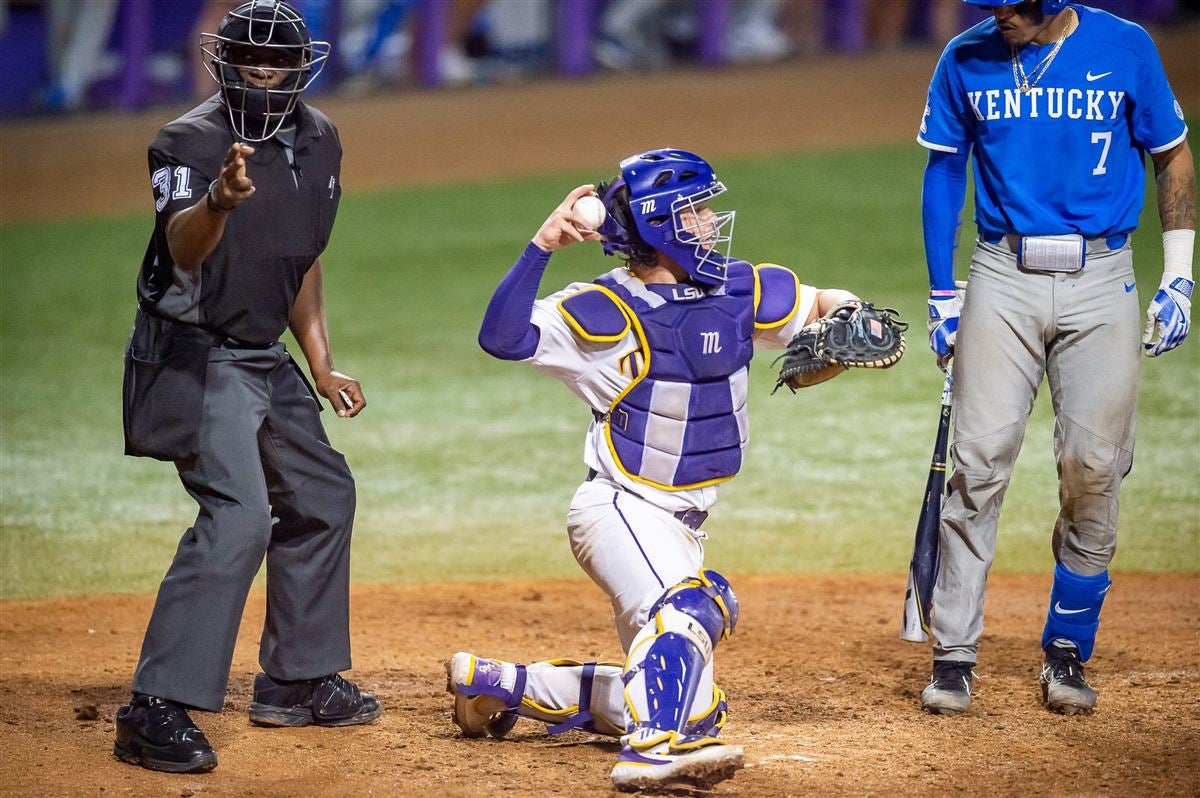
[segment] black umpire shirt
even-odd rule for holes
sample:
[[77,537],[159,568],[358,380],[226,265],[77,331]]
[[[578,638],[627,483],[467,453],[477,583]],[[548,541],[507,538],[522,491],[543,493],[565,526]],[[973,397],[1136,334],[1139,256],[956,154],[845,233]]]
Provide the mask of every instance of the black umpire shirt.
[[340,176],[341,146],[336,128],[321,111],[298,102],[294,132],[251,144],[256,151],[246,159],[246,174],[256,187],[253,195],[229,213],[222,239],[195,275],[175,266],[167,246],[166,224],[172,214],[204,200],[211,182],[218,177],[224,157],[235,140],[227,111],[216,95],[161,129],[149,149],[149,163],[156,206],[156,221],[138,279],[138,306],[156,316],[193,325],[238,343],[259,347],[276,341],[287,328],[291,310],[305,273],[328,243],[341,195]]

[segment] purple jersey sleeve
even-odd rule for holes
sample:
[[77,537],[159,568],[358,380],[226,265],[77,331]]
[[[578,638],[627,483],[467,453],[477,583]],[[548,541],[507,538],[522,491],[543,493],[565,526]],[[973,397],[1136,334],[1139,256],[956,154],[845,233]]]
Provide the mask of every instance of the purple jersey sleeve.
[[1132,137],[1138,144],[1151,153],[1163,152],[1176,146],[1185,139],[1187,132],[1183,111],[1170,86],[1157,49],[1147,32],[1138,27],[1133,43],[1134,52],[1141,61],[1137,92],[1132,119]]

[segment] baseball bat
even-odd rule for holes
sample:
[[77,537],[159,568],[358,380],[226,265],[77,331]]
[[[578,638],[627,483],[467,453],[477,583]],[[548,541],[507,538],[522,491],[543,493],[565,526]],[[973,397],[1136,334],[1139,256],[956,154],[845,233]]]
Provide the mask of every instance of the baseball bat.
[[939,532],[941,507],[944,490],[953,387],[952,372],[948,363],[942,393],[938,428],[922,506],[916,527],[913,550],[909,569],[900,636],[903,641],[926,642],[930,631],[930,601],[937,575],[939,560]]

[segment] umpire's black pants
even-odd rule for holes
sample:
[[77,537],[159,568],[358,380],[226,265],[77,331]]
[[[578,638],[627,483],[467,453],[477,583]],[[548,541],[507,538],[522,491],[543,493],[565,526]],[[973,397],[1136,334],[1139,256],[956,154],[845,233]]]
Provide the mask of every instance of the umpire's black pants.
[[196,522],[183,536],[174,559],[160,587],[132,685],[133,690],[214,712],[222,708],[238,629],[248,591],[265,555],[267,563],[267,607],[259,654],[261,668],[276,679],[306,679],[348,669],[351,665],[348,622],[349,552],[355,497],[354,481],[342,455],[331,447],[320,422],[317,403],[281,342],[266,349],[212,349],[209,358],[197,456],[176,462],[181,481],[200,507]]

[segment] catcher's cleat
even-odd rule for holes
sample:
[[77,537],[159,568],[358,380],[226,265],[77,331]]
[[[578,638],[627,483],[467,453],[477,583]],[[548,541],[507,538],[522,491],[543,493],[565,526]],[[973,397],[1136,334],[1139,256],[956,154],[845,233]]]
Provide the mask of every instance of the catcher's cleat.
[[511,731],[518,717],[516,710],[520,706],[524,691],[525,670],[522,666],[510,665],[516,671],[516,683],[511,691],[501,687],[502,672],[506,664],[496,660],[483,659],[466,652],[457,652],[445,665],[447,676],[447,691],[454,696],[453,719],[465,737],[476,738],[489,735],[495,738],[503,738]]
[[744,766],[744,752],[741,747],[727,744],[716,738],[696,735],[682,736],[675,732],[657,732],[646,730],[654,735],[648,739],[638,740],[645,732],[635,733],[623,748],[611,773],[611,779],[615,788],[621,791],[655,790],[673,787],[689,787],[699,789],[707,789],[731,777]]
[[932,714],[948,715],[964,713],[970,709],[974,662],[967,661],[935,660],[929,685],[921,693],[921,708]]
[[174,773],[200,773],[213,770],[217,764],[216,754],[203,733],[196,727],[183,707],[175,703],[159,698],[135,693],[129,705],[121,706],[116,715],[116,740],[114,744],[114,755],[123,761],[152,770]]
[[1083,666],[1079,658],[1079,652],[1075,647],[1061,648],[1052,644],[1046,647],[1040,678],[1044,706],[1052,711],[1065,715],[1088,714],[1093,712],[1097,699],[1097,693],[1085,679]]
[[253,701],[248,708],[249,718],[254,725],[275,727],[322,726],[345,726],[369,723],[381,716],[382,708],[379,702],[371,693],[362,693],[355,684],[335,673],[315,679],[294,681],[276,680],[261,671],[255,676]]

